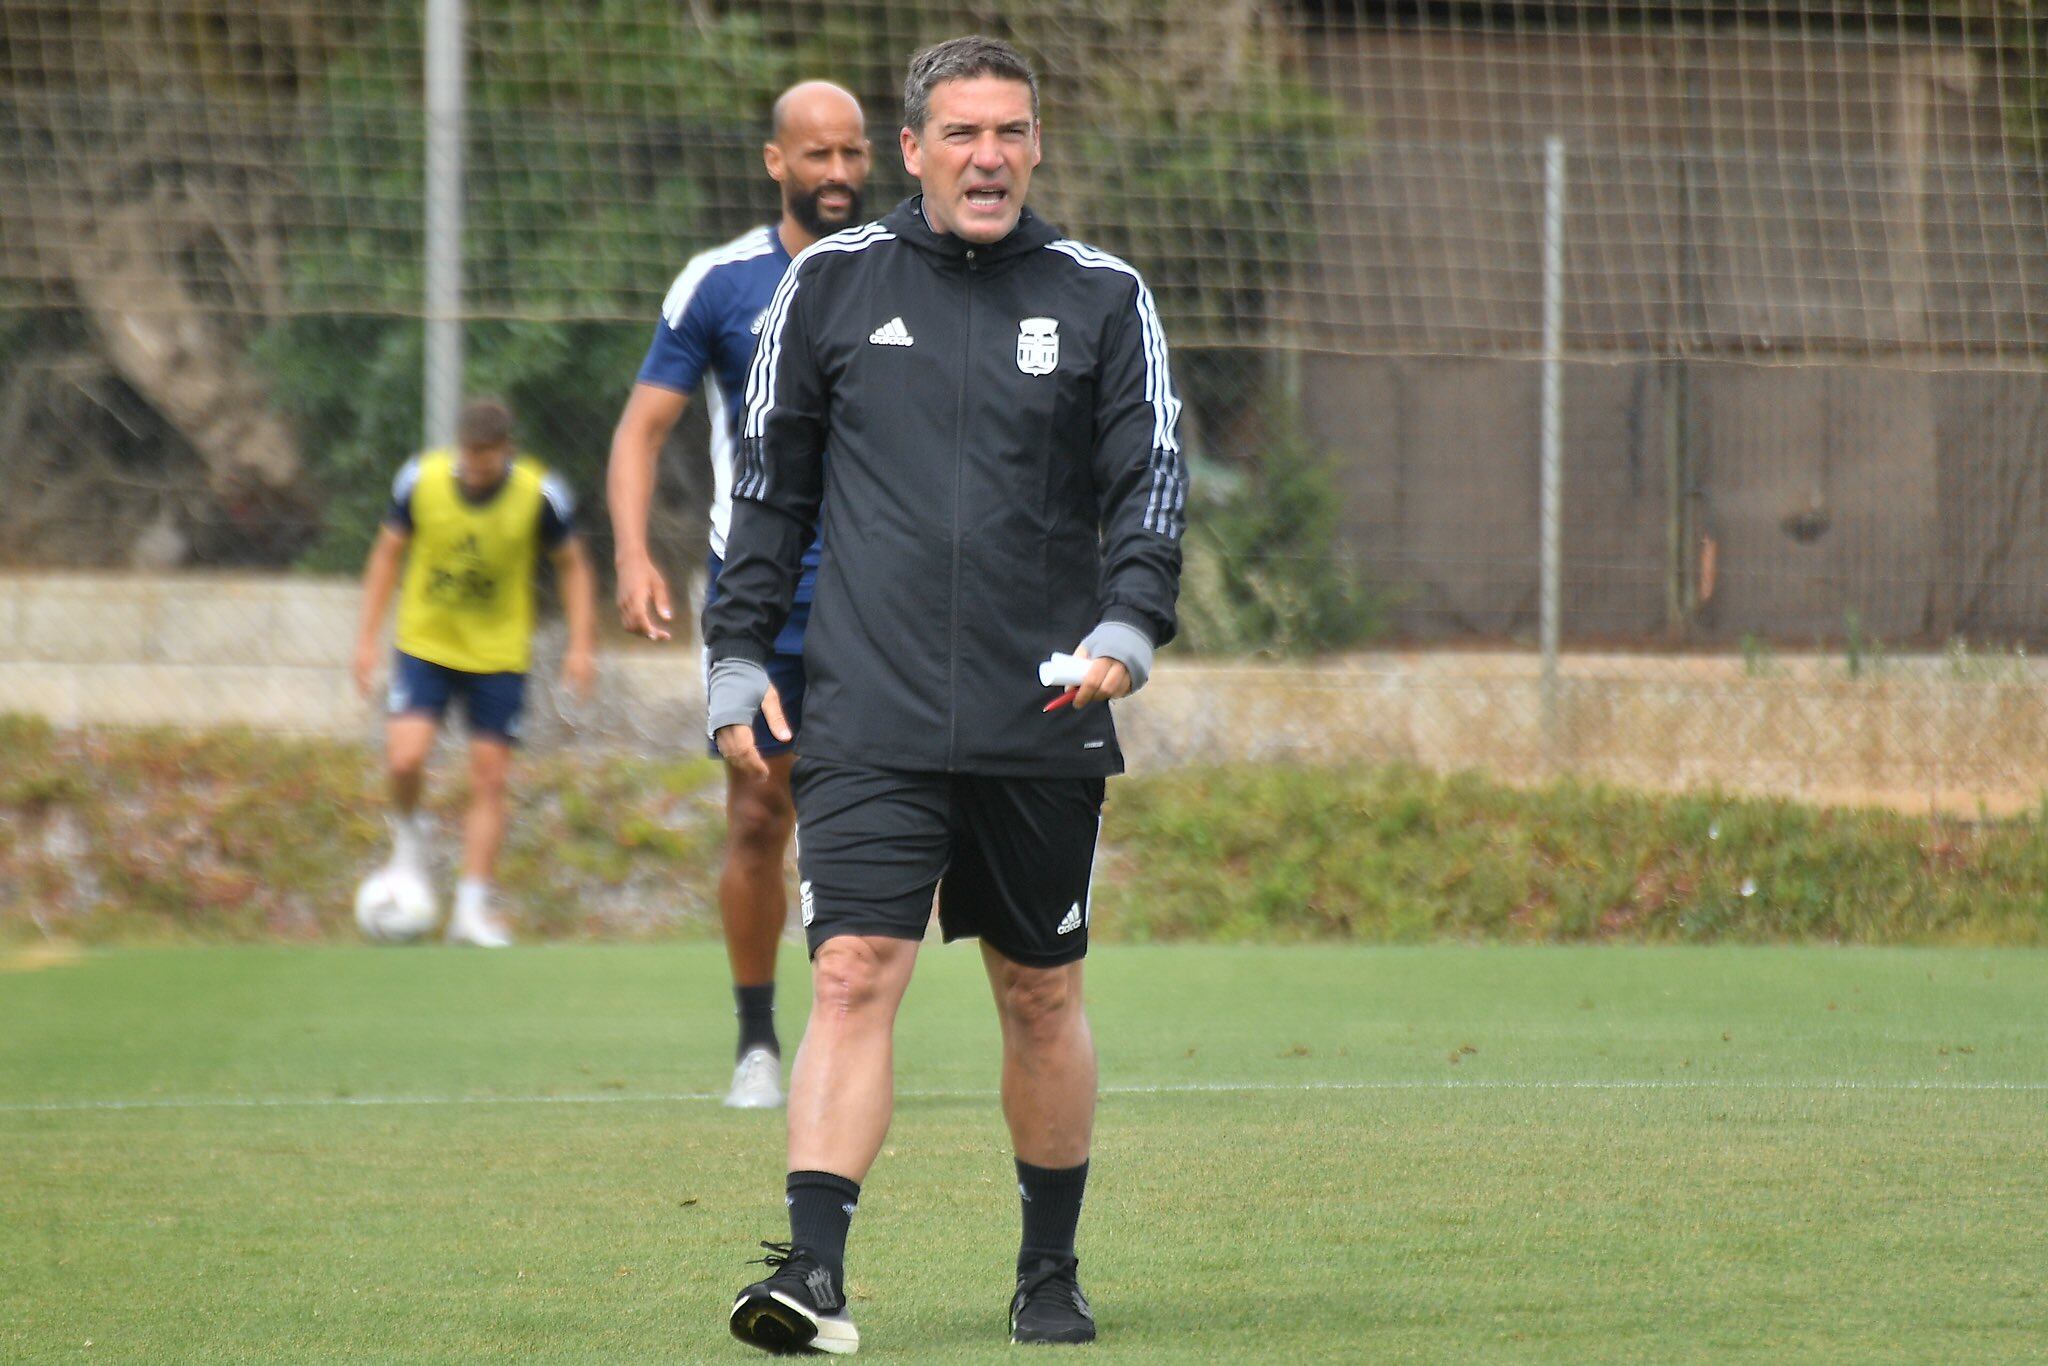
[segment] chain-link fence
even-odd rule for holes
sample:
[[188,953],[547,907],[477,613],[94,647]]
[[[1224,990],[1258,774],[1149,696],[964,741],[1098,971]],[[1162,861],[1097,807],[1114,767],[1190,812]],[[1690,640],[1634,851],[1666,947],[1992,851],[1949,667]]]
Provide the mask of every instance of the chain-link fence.
[[[610,558],[599,489],[607,441],[668,283],[687,256],[775,213],[758,152],[773,95],[800,77],[834,78],[864,98],[877,148],[871,211],[908,190],[892,142],[903,59],[922,42],[977,29],[1015,38],[1044,72],[1047,157],[1033,201],[1066,230],[1130,257],[1154,284],[1172,341],[1196,469],[1184,653],[1127,712],[1139,757],[1367,757],[1899,801],[2032,802],[2048,772],[2048,705],[2030,658],[2048,600],[2047,202],[2040,163],[2048,26],[2026,3],[1813,0],[1495,5],[1248,0],[1193,10],[1155,0],[1062,0],[1005,14],[930,0],[757,4],[474,0],[463,14],[459,313],[469,389],[506,395],[529,447],[577,485],[600,565]],[[219,722],[363,733],[373,720],[345,680],[355,598],[341,576],[361,565],[392,471],[421,441],[428,304],[426,8],[380,0],[13,0],[0,11],[0,478],[0,707],[81,720]],[[695,654],[615,644],[597,701],[543,705],[553,734],[654,749],[694,733]],[[666,460],[655,540],[679,578],[700,561],[708,475],[699,413]]]

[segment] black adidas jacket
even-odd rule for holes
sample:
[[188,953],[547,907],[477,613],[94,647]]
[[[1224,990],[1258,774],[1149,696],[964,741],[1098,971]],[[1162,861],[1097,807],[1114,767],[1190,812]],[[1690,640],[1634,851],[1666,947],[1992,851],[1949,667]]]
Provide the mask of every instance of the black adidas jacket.
[[1107,705],[1042,712],[1056,692],[1038,684],[1036,665],[1055,651],[1070,651],[1101,621],[1129,623],[1162,645],[1174,635],[1186,485],[1166,343],[1149,290],[1127,263],[1058,235],[1027,210],[1005,240],[981,247],[930,230],[914,197],[880,222],[823,239],[797,259],[771,303],[749,376],[726,557],[704,632],[711,659],[765,660],[793,598],[803,551],[821,511],[824,552],[805,644],[807,688],[799,750],[806,756],[898,770],[1059,775],[1119,773],[1122,763]]

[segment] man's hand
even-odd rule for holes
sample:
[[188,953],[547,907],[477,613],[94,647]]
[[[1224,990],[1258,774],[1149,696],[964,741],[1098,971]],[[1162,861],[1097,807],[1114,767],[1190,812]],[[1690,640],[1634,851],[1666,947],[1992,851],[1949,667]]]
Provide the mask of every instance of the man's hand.
[[[1105,657],[1093,660],[1082,684],[1068,689],[1068,694],[1074,698],[1073,705],[1076,709],[1082,708],[1097,700],[1114,700],[1127,696],[1131,690],[1131,679],[1125,666],[1117,660]],[[1079,646],[1073,653],[1078,658],[1090,658],[1086,646]]]
[[623,626],[629,631],[655,641],[671,640],[671,633],[661,625],[673,619],[668,587],[663,576],[648,556],[642,555],[618,564],[617,577],[617,601]]
[[563,681],[579,700],[588,701],[593,693],[596,673],[593,654],[587,650],[572,648],[565,653],[562,663],[561,676]]
[[[770,771],[765,758],[757,748],[752,724],[736,724],[720,728],[715,735],[715,741],[723,760],[742,773],[761,778],[769,776]],[[787,722],[777,690],[771,683],[762,701],[761,711],[773,735],[785,744],[794,737]]]
[[374,637],[364,637],[358,641],[352,668],[353,679],[359,695],[366,699],[372,697],[379,661],[378,643]]

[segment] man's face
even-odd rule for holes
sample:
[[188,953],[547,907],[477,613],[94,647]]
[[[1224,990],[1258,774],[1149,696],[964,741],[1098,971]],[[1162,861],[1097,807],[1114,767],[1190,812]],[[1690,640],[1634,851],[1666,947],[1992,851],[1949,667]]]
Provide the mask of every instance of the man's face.
[[870,170],[870,149],[858,110],[844,99],[803,100],[790,110],[782,132],[766,146],[764,157],[771,177],[780,184],[784,207],[811,235],[821,237],[860,222],[863,189]]
[[933,229],[980,245],[1000,241],[1014,229],[1024,205],[1032,171],[1041,159],[1039,127],[1032,115],[1030,88],[1022,82],[991,75],[942,82],[931,91],[928,117],[922,130],[902,129],[901,144],[906,170],[922,183],[926,215]]
[[509,442],[484,446],[464,446],[460,448],[457,464],[459,480],[465,490],[472,494],[486,493],[497,486],[504,478],[514,454],[513,445]]

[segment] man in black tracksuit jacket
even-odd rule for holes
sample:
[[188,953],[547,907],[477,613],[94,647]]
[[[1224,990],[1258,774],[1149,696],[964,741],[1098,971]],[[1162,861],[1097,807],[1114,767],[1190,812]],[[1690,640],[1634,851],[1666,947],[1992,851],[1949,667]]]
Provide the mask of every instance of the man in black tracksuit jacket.
[[[816,526],[824,547],[805,648],[809,684],[796,773],[802,915],[814,960],[814,1006],[790,1088],[790,1246],[770,1260],[775,1274],[743,1291],[730,1318],[734,1334],[763,1347],[852,1352],[859,1339],[844,1309],[843,1258],[850,1213],[889,1123],[890,1030],[937,892],[945,938],[978,936],[1003,1023],[1005,1103],[1025,1205],[1012,1329],[1015,1341],[1088,1341],[1095,1335],[1073,1254],[1092,1125],[1096,1064],[1080,997],[1091,866],[1105,779],[1123,766],[1106,700],[1143,684],[1156,646],[1173,637],[1186,485],[1166,344],[1149,290],[1127,263],[1061,236],[1022,207],[1039,151],[1036,81],[1006,44],[972,37],[915,56],[906,86],[905,164],[925,190],[878,223],[825,238],[797,259],[768,309],[749,379],[725,568],[705,619],[711,732],[730,763],[758,762],[750,723],[758,707],[779,718],[763,669]],[[1039,662],[1067,650],[1088,655],[1086,678],[1063,693],[1039,683]]]

